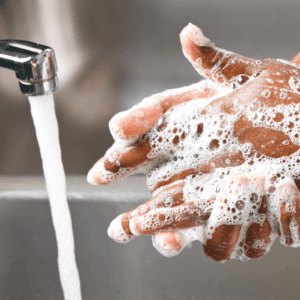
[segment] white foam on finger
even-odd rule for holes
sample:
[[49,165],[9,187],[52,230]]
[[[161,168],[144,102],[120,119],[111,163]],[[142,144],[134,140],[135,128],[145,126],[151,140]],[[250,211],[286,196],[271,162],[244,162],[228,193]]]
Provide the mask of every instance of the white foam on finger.
[[98,185],[97,181],[95,180],[94,171],[92,169],[88,172],[87,179],[88,183],[90,183],[92,185]]
[[[111,119],[109,123],[109,128],[112,135],[115,141],[118,142],[124,146],[127,146],[132,144],[141,137],[132,135],[131,137],[126,136],[123,128],[118,125],[122,123],[121,121],[130,118],[131,122],[133,122],[135,126],[145,127],[149,121],[148,118],[144,118],[145,114],[149,110],[153,109],[156,114],[163,113],[159,109],[158,105],[164,101],[168,98],[172,99],[172,98],[176,97],[193,90],[200,92],[204,92],[204,90],[209,89],[217,91],[217,86],[212,81],[208,80],[202,80],[199,82],[195,83],[188,86],[167,90],[153,95],[149,97],[145,98],[139,103],[135,105],[130,109],[126,111],[120,112]],[[131,125],[127,122],[123,123],[127,126]]]
[[112,221],[107,231],[108,234],[111,238],[120,243],[126,243],[133,239],[136,236],[128,236],[122,226],[122,222],[121,222],[123,214],[120,215]]
[[[281,200],[276,198],[276,191],[279,182],[287,178],[292,181],[300,178],[300,133],[300,70],[287,62],[280,60],[272,62],[279,67],[275,77],[268,68],[261,71],[262,60],[253,60],[237,56],[231,56],[231,52],[220,50],[224,54],[223,58],[228,58],[231,65],[242,63],[246,65],[252,70],[260,71],[252,76],[242,74],[232,78],[226,82],[227,87],[218,87],[209,81],[204,81],[200,84],[157,94],[145,99],[131,110],[150,107],[160,102],[171,95],[178,95],[186,89],[196,88],[200,91],[208,87],[218,88],[218,95],[205,99],[196,99],[178,105],[167,111],[144,137],[148,139],[151,149],[147,156],[148,160],[153,160],[147,179],[148,186],[152,191],[160,184],[171,182],[175,176],[186,170],[197,170],[198,166],[226,153],[240,152],[244,162],[242,165],[232,167],[233,163],[229,158],[222,162],[222,168],[217,168],[214,163],[210,163],[209,169],[213,174],[213,178],[204,182],[197,182],[191,177],[185,178],[184,201],[194,201],[202,213],[195,211],[195,215],[212,211],[205,234],[191,230],[177,232],[183,237],[182,249],[192,240],[200,240],[205,243],[207,239],[212,237],[216,229],[223,225],[242,225],[239,242],[244,242],[249,227],[253,224],[263,225],[267,219],[272,229],[269,239],[256,239],[251,247],[268,252],[278,234]],[[186,208],[182,207],[177,210],[178,214],[162,209],[156,209],[130,221],[130,227],[133,234],[140,235],[140,230],[158,230],[178,221]],[[197,46],[209,45],[215,47],[202,33],[200,29],[191,24],[183,31],[182,36],[191,39]],[[163,255],[173,256],[181,252],[164,243],[160,235],[154,235],[153,244]],[[230,188],[222,185],[233,174],[239,172],[248,176],[247,181],[242,187],[237,180]],[[273,138],[258,137],[254,143],[251,134],[244,133],[253,126],[254,130],[261,128],[274,130],[268,132]],[[120,174],[126,175],[138,170],[138,168],[121,169],[116,174],[101,172],[105,181],[116,180]],[[218,81],[224,77],[219,67],[221,60],[209,71],[212,79]],[[293,221],[289,224],[296,247],[300,246],[297,223]],[[247,260],[245,252],[237,246],[231,257]],[[239,120],[251,123],[245,131],[236,129],[236,125]],[[260,213],[259,210],[263,202],[263,196],[268,198],[268,213]],[[259,92],[253,89],[253,84],[247,90],[247,84],[257,78],[258,75],[263,85],[255,85]],[[225,102],[213,106],[203,114],[203,110],[211,103],[223,96]],[[222,106],[226,102],[236,114],[220,113]],[[255,174],[261,174],[265,180],[263,188],[255,179]],[[110,127],[112,131],[121,133],[116,135],[116,140],[124,138],[120,128]],[[224,203],[207,203],[213,197],[223,198]],[[119,157],[111,155],[111,162],[117,164]],[[134,117],[142,119],[144,115],[137,111]],[[243,98],[247,98],[249,105],[241,105]],[[286,209],[294,209],[293,205],[287,201]],[[155,195],[167,187],[167,185],[155,191]],[[286,135],[284,142],[275,135],[281,136]],[[197,63],[201,69],[201,57]],[[241,93],[234,93],[241,87]],[[150,167],[146,168],[142,171],[149,171]],[[125,115],[119,114],[116,119]],[[162,214],[159,219],[156,214]],[[253,144],[245,141],[252,140]],[[280,239],[284,243],[284,236]],[[247,79],[244,84],[245,75]]]
[[171,246],[170,245],[165,243],[161,237],[160,233],[152,236],[152,243],[153,245],[157,250],[160,253],[164,256],[167,257],[172,257],[177,255],[181,252],[181,248],[180,250],[175,249]]
[[197,240],[201,242],[203,239],[204,230],[204,226],[198,226],[200,227],[190,228],[191,229],[178,230],[175,232],[175,236],[177,241],[181,246],[180,249],[175,249],[172,245],[168,244],[164,238],[164,232],[162,233],[158,233],[152,236],[152,242],[154,247],[163,255],[167,257],[172,257],[177,255],[187,246],[191,244],[192,242]]
[[193,24],[191,23],[189,23],[183,30],[180,35],[181,38],[184,39],[186,38],[192,40],[193,42],[194,43],[199,46],[212,46],[212,42],[207,38],[203,35],[202,30]]

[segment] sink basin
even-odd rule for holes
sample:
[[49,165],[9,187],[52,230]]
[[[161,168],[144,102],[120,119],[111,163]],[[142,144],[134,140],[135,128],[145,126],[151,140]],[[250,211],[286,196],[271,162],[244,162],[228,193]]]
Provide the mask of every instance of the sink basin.
[[[282,246],[277,239],[269,254],[259,259],[243,262],[236,260],[229,261],[224,264],[218,263],[205,256],[200,243],[195,242],[181,252],[178,256],[167,258],[158,253],[153,246],[149,236],[140,237],[127,244],[120,244],[113,241],[107,236],[107,229],[111,220],[120,214],[133,208],[149,199],[151,195],[146,186],[144,176],[133,176],[119,182],[106,186],[92,186],[86,183],[86,176],[68,176],[67,181],[68,197],[71,211],[74,231],[77,262],[81,280],[83,300],[107,300],[202,299],[231,299],[298,299],[300,295],[298,277],[300,266],[300,249]],[[0,300],[35,299],[63,300],[63,297],[58,274],[56,241],[43,177],[0,177]]]

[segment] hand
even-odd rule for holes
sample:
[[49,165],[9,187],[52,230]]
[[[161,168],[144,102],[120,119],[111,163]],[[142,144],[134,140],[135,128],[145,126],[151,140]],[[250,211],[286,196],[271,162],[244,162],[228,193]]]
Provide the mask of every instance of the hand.
[[283,61],[269,59],[257,60],[240,56],[217,47],[203,35],[200,29],[191,24],[184,28],[180,36],[184,54],[200,74],[208,79],[187,87],[164,92],[145,99],[128,111],[117,114],[110,122],[110,130],[116,142],[89,172],[88,181],[94,184],[104,184],[121,179],[135,172],[147,172],[147,183],[154,197],[141,206],[116,218],[110,225],[108,232],[115,241],[126,242],[139,234],[152,234],[154,246],[163,254],[169,256],[176,255],[191,241],[200,240],[207,255],[218,261],[225,261],[234,257],[244,259],[260,257],[268,252],[275,238],[279,235],[281,243],[295,247],[299,245],[297,226],[300,217],[299,192],[294,182],[300,175],[298,168],[300,143],[299,134],[300,70],[296,65]]

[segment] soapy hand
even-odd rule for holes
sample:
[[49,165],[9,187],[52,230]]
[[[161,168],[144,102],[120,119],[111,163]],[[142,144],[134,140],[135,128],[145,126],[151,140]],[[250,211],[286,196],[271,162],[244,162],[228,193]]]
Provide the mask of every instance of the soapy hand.
[[208,79],[187,87],[172,90],[151,96],[129,110],[118,114],[110,122],[110,130],[116,142],[89,172],[88,181],[93,184],[106,184],[123,178],[135,172],[146,172],[148,185],[154,197],[130,212],[121,215],[113,220],[108,230],[110,237],[119,242],[127,242],[139,235],[152,235],[154,246],[165,256],[177,255],[186,245],[195,240],[201,240],[206,255],[218,261],[225,261],[231,258],[247,259],[260,257],[269,251],[275,239],[278,235],[282,244],[294,247],[300,246],[300,196],[294,179],[300,179],[300,136],[300,70],[297,66],[299,55],[291,63],[281,60],[247,58],[219,48],[203,35],[201,30],[190,23],[180,34],[180,38],[184,54],[199,73]]

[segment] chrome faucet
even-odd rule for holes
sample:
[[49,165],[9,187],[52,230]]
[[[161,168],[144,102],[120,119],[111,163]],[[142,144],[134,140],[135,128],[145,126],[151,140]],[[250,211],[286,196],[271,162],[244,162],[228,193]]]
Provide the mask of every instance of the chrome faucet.
[[19,82],[20,88],[22,93],[28,96],[36,96],[48,94],[53,92],[58,88],[57,65],[54,50],[50,47],[26,41],[16,40],[0,40],[0,67],[4,67],[15,71]]

